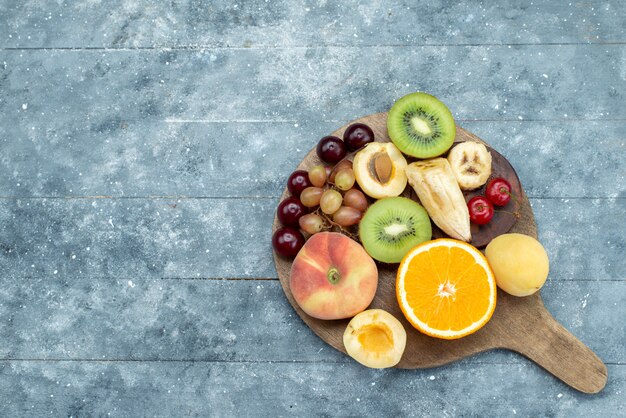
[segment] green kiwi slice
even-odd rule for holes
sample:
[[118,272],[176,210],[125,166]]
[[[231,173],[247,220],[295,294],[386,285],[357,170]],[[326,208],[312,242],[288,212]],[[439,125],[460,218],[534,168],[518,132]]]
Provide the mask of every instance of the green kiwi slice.
[[456,132],[454,119],[449,109],[434,96],[421,92],[417,92],[405,96],[396,101],[388,113],[387,126],[389,136],[396,147],[406,154],[420,159],[436,157],[446,152],[453,144]]
[[399,263],[409,250],[421,243],[431,239],[432,233],[430,219],[425,209],[415,201],[402,197],[392,197],[378,200],[368,208],[359,224],[359,233],[362,244],[371,257],[379,261],[389,263]]

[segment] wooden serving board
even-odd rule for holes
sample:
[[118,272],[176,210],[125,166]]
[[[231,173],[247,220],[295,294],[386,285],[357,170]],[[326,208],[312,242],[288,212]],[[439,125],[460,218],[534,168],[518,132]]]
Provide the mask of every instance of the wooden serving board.
[[[490,321],[481,329],[475,333],[457,340],[444,340],[430,337],[417,331],[406,320],[396,301],[395,286],[397,265],[379,265],[379,281],[376,295],[370,307],[384,309],[401,321],[407,333],[407,342],[404,354],[397,368],[425,368],[439,366],[488,350],[502,348],[517,352],[532,360],[573,388],[586,393],[597,393],[605,386],[607,379],[607,368],[594,353],[554,319],[544,306],[539,292],[527,297],[514,297],[498,289],[496,309]],[[292,260],[274,254],[276,269],[286,297],[301,318],[319,337],[338,350],[346,353],[343,343],[343,334],[349,320],[324,321],[309,316],[301,310],[295,301],[289,287],[289,277]],[[519,218],[510,230],[537,238],[537,228],[529,202],[520,184]],[[373,129],[377,141],[384,142],[389,141],[386,126],[386,113],[378,113],[353,121],[367,124]],[[313,149],[297,168],[307,170],[320,162]],[[478,137],[457,126],[457,141],[471,140],[483,142]],[[331,134],[341,138],[347,124]],[[274,231],[280,226],[276,217],[273,226]],[[286,189],[281,200],[290,194]]]

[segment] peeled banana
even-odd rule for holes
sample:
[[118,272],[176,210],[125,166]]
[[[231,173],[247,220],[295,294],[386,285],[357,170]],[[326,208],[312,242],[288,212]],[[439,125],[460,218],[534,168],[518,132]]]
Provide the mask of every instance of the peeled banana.
[[448,157],[448,161],[459,185],[464,190],[473,190],[485,184],[491,174],[491,170],[492,156],[484,145],[478,142],[468,141],[459,144],[450,150]]
[[408,181],[416,192],[422,204],[435,224],[450,237],[469,242],[471,238],[469,212],[463,194],[448,162],[445,158],[435,158],[433,159],[420,161],[409,164],[406,169]]

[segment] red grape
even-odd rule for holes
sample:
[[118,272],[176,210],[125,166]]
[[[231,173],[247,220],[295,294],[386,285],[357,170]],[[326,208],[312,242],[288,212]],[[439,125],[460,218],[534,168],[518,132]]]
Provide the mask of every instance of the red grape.
[[351,207],[363,212],[368,208],[368,202],[366,197],[360,190],[354,189],[350,189],[345,193],[343,202],[345,206]]
[[288,226],[292,226],[297,227],[299,218],[308,212],[305,207],[299,199],[295,197],[289,197],[282,201],[278,206],[277,212],[277,216],[279,220],[283,225]]
[[368,143],[373,142],[375,137],[373,132],[371,128],[364,124],[360,123],[356,123],[349,126],[344,132],[343,139],[349,151],[354,151],[362,147]]
[[495,178],[488,183],[485,193],[487,198],[496,206],[504,206],[510,201],[511,197],[511,186],[508,181],[503,178]]
[[291,194],[295,196],[299,196],[304,189],[313,185],[310,181],[307,172],[303,170],[295,170],[289,177],[287,184],[288,189]]
[[312,213],[304,216],[300,218],[299,223],[301,229],[310,234],[314,234],[320,232],[326,228],[326,225],[322,217],[316,214]]
[[320,140],[318,144],[316,149],[318,157],[323,161],[330,163],[336,163],[344,158],[346,154],[346,146],[342,140],[336,137],[332,136],[326,136]]
[[297,230],[289,227],[284,227],[279,229],[273,234],[272,243],[274,250],[280,255],[287,257],[295,257],[304,244],[305,240],[301,233]]
[[354,208],[346,206],[341,206],[333,215],[333,221],[337,224],[343,227],[350,226],[357,224],[361,219],[363,215],[360,211]]
[[311,208],[319,205],[321,197],[324,191],[321,187],[308,187],[301,193],[300,198],[301,201],[304,206]]
[[494,209],[492,203],[488,199],[483,196],[476,196],[467,203],[469,211],[470,220],[474,223],[480,225],[484,225],[490,222],[494,215]]

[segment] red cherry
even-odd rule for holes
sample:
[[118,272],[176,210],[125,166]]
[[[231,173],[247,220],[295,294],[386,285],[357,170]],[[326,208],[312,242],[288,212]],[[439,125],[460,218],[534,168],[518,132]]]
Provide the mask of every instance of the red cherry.
[[273,234],[272,243],[274,250],[280,255],[286,257],[295,257],[297,254],[304,244],[305,240],[301,233],[298,230],[288,227],[280,228]]
[[290,193],[295,196],[299,196],[300,194],[305,188],[313,186],[309,179],[307,171],[301,170],[296,170],[290,175],[287,183],[287,187]]
[[362,147],[368,143],[373,142],[375,137],[373,132],[371,128],[364,124],[360,123],[356,123],[349,126],[345,131],[343,137],[344,142],[350,151],[354,151]]
[[508,181],[503,178],[495,178],[488,183],[485,193],[487,198],[496,206],[505,206],[510,200],[512,195],[511,192],[511,186]]
[[494,208],[492,204],[488,199],[483,196],[476,196],[470,200],[467,205],[469,210],[470,220],[474,223],[480,225],[484,225],[490,222],[494,215]]
[[298,227],[299,223],[299,218],[308,212],[305,206],[301,202],[298,198],[294,197],[289,197],[282,201],[278,206],[277,212],[277,216],[279,220],[283,225],[288,226]]
[[347,152],[346,146],[342,140],[336,137],[332,136],[326,136],[319,141],[316,150],[318,156],[322,161],[333,164],[338,162],[344,158]]

